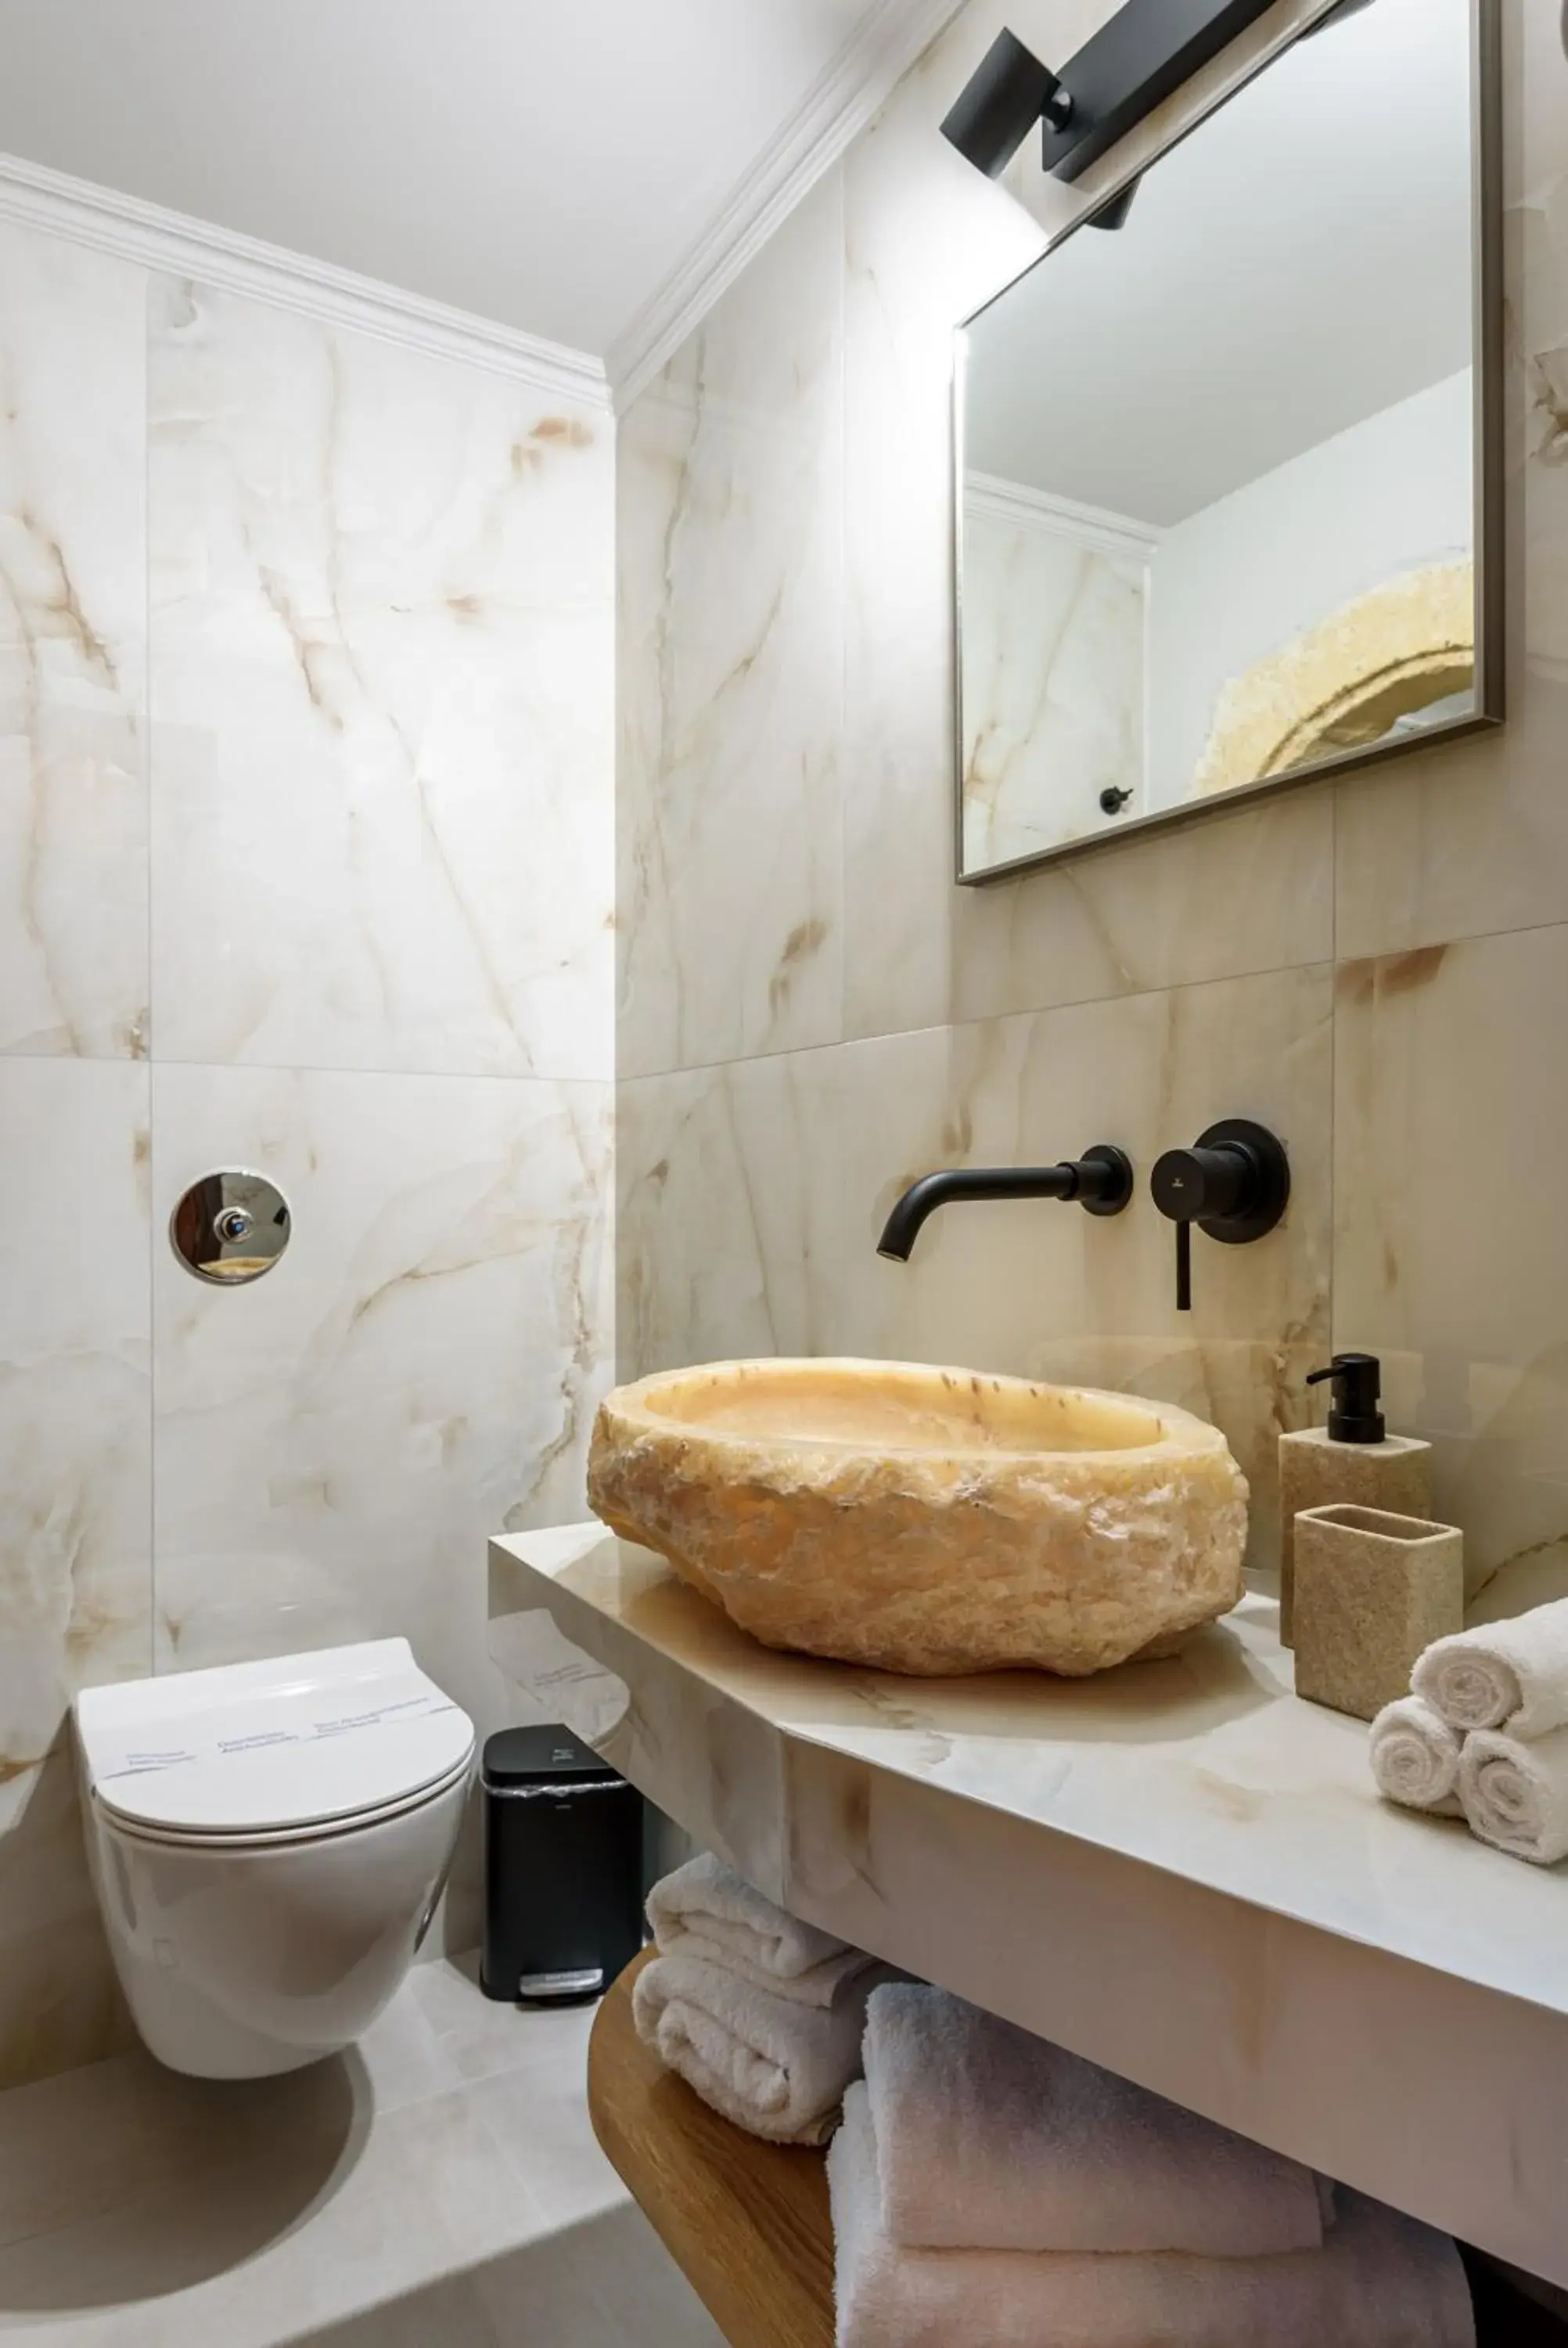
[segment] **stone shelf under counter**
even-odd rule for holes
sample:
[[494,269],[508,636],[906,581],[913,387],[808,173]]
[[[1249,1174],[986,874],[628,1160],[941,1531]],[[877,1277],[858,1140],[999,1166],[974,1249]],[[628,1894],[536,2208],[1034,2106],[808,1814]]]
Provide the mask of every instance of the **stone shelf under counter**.
[[1194,2108],[1559,2283],[1568,2283],[1568,1870],[1538,1870],[1484,1849],[1461,1824],[1393,1811],[1371,1788],[1363,1725],[1296,1700],[1272,1600],[1253,1596],[1176,1658],[1071,1683],[1023,1673],[943,1683],[905,1679],[764,1650],[649,1555],[592,1525],[518,1535],[491,1544],[490,1653],[537,1717],[564,1720],[690,1833],[794,1912]]

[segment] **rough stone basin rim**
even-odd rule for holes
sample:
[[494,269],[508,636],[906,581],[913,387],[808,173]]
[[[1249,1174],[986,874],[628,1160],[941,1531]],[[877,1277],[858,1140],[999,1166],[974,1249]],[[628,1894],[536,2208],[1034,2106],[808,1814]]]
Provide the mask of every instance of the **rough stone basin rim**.
[[612,1392],[599,1410],[589,1455],[589,1501],[615,1532],[663,1554],[676,1571],[764,1643],[923,1676],[1030,1666],[1078,1677],[1147,1653],[1173,1652],[1192,1631],[1231,1609],[1242,1595],[1247,1486],[1219,1430],[1175,1406],[1132,1396],[917,1365],[878,1362],[758,1360],[661,1373]]

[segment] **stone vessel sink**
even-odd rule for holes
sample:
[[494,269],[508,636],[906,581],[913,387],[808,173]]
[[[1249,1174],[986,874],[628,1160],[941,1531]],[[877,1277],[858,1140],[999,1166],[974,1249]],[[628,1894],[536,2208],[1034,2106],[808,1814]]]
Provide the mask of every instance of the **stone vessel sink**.
[[589,1501],[614,1532],[662,1554],[679,1574],[764,1643],[912,1674],[942,1675],[1028,1666],[1079,1677],[1150,1653],[1171,1653],[1191,1631],[1230,1610],[1241,1599],[1247,1486],[1219,1430],[1176,1407],[1128,1396],[918,1365],[878,1362],[764,1360],[720,1364],[658,1375],[612,1392],[599,1410],[589,1457]]

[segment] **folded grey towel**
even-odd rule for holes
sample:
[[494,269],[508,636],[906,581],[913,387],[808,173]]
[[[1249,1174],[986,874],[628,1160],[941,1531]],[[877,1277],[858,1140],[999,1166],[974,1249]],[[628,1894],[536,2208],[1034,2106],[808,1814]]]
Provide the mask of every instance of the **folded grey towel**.
[[1138,2255],[908,2249],[891,2241],[883,2217],[876,2141],[866,2087],[856,2085],[845,2096],[845,2121],[828,2154],[836,2268],[837,2348],[1474,2348],[1473,2317],[1464,2271],[1451,2240],[1380,2205],[1342,2191],[1338,2219],[1319,2249],[1255,2259],[1208,2260],[1178,2253]]
[[1317,2248],[1323,2240],[1323,2205],[1314,2172],[940,1990],[898,1982],[877,1988],[869,2003],[865,2051],[866,2084],[878,2148],[886,2230],[897,2243],[930,2248],[1112,2252],[1185,2251],[1209,2258],[1250,2258]]

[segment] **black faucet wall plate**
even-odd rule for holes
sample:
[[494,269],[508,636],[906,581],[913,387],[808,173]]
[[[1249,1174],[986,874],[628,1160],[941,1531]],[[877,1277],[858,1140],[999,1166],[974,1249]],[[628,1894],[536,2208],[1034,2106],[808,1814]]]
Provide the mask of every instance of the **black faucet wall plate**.
[[[1080,1164],[1081,1180],[1078,1201],[1090,1215],[1105,1218],[1119,1216],[1130,1203],[1135,1188],[1132,1164],[1124,1151],[1113,1145],[1096,1145],[1088,1149]],[[1097,1188],[1082,1179],[1081,1169],[1097,1167],[1105,1169],[1102,1187]]]
[[1288,1160],[1283,1146],[1270,1130],[1247,1119],[1224,1119],[1200,1135],[1195,1151],[1230,1154],[1249,1165],[1248,1179],[1231,1210],[1198,1219],[1197,1227],[1208,1237],[1226,1244],[1248,1244],[1268,1235],[1281,1221],[1288,1203],[1291,1185]]

